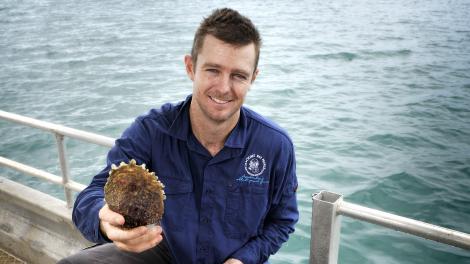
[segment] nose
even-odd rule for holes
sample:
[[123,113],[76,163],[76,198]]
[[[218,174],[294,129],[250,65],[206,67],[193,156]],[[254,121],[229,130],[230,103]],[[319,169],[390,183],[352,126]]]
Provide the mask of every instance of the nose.
[[223,73],[225,74],[221,74],[218,85],[218,88],[219,92],[224,93],[228,93],[231,89],[233,84],[230,74]]

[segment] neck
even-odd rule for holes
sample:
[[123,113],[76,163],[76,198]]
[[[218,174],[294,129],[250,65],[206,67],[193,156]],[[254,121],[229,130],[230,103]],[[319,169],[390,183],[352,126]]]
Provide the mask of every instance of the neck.
[[224,146],[226,140],[229,134],[236,125],[238,121],[239,114],[232,119],[222,122],[217,122],[204,117],[205,116],[198,115],[192,107],[190,107],[190,119],[192,131],[195,136],[200,143],[207,149],[212,156],[215,156]]

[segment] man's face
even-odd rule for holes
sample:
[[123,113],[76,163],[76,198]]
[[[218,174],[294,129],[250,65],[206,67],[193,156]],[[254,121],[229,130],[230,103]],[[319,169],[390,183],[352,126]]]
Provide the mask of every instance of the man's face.
[[239,114],[239,110],[249,89],[257,74],[254,70],[256,54],[255,53],[255,47],[253,43],[239,47],[234,46],[224,42],[210,35],[206,35],[201,49],[197,58],[197,65],[194,65],[192,59],[189,55],[185,57],[186,68],[188,75],[193,82],[193,96],[191,105],[192,113],[198,116],[196,118],[215,123],[232,122],[238,121]]

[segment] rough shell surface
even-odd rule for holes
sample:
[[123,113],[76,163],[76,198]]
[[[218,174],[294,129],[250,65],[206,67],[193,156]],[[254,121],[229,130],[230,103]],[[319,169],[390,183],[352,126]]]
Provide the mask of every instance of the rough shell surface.
[[113,164],[112,169],[110,170],[108,179],[104,189],[105,193],[105,199],[110,209],[124,216],[125,220],[123,227],[128,228],[151,224],[160,224],[164,211],[164,203],[165,195],[163,190],[164,186],[158,179],[154,173],[145,168],[145,164],[138,166],[133,158],[128,164],[122,162],[118,167]]

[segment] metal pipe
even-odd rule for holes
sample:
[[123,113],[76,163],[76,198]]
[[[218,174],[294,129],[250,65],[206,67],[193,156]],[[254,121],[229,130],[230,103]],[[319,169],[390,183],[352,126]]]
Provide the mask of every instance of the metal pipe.
[[320,193],[312,195],[313,204],[312,209],[311,239],[310,248],[310,264],[336,264],[338,258],[341,223],[341,215],[337,215],[337,208],[343,199],[342,195],[337,194],[325,191],[321,191]]
[[59,157],[60,166],[62,174],[62,184],[64,188],[65,196],[68,209],[69,207],[70,209],[73,205],[72,193],[70,189],[68,189],[67,184],[69,181],[69,172],[67,160],[65,147],[64,140],[64,136],[56,133],[55,136],[57,144]]
[[59,125],[48,122],[42,121],[27,117],[4,111],[0,110],[0,118],[28,126],[48,131],[52,133],[56,133],[77,139],[107,147],[111,147],[114,146],[114,139],[112,138],[96,134]]
[[65,186],[69,189],[77,192],[81,192],[82,190],[86,188],[86,185],[81,184],[73,181],[69,181]]
[[468,250],[470,250],[470,234],[465,233],[445,228],[419,221],[384,212],[347,202],[342,201],[338,207],[338,214],[346,216],[382,226],[392,229],[415,235],[424,238],[447,244]]
[[[312,220],[316,224],[321,223],[324,227],[316,227],[312,224],[311,263],[336,263],[339,241],[340,216],[343,215],[414,235],[439,242],[470,250],[470,234],[464,233],[384,212],[343,201],[341,195],[323,191],[319,194],[314,196],[314,200]],[[30,118],[0,110],[0,118],[51,132],[56,135],[63,178],[35,168],[1,157],[0,164],[30,175],[64,186],[66,190],[67,203],[71,206],[71,197],[70,190],[80,191],[84,189],[84,185],[69,180],[63,137],[67,136],[88,142],[112,148],[114,144],[114,139],[96,134]],[[326,262],[315,262],[320,250]]]
[[[62,177],[52,174],[42,170],[37,169],[21,163],[5,158],[0,156],[0,165],[11,168],[26,174],[43,179],[48,181],[59,185],[63,185],[62,181]],[[70,189],[79,192],[83,190],[86,186],[79,183],[73,181],[69,181],[66,186]]]

